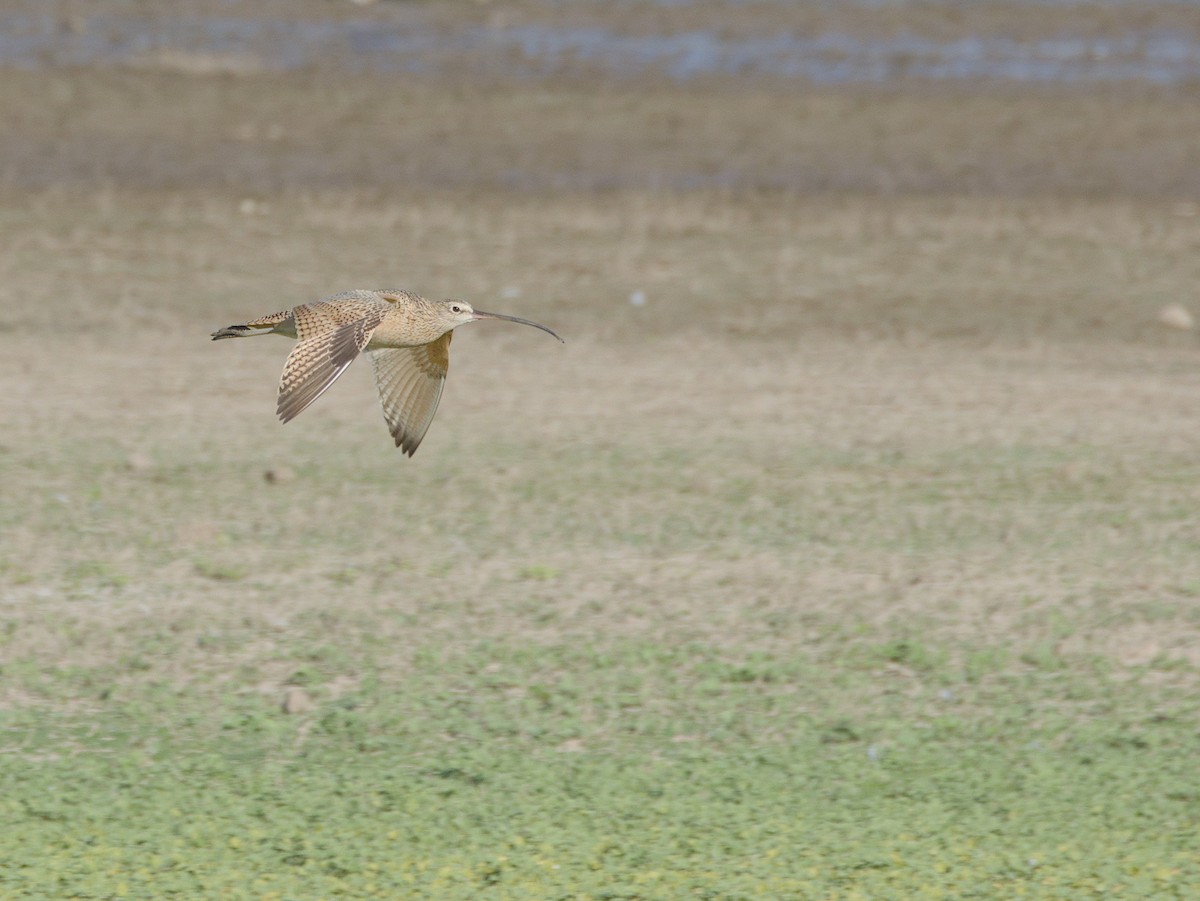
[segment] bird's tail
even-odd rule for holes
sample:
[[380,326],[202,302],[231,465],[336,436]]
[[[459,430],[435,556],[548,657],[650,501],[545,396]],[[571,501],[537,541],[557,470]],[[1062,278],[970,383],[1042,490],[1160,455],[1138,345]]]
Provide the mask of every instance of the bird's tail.
[[262,327],[254,327],[247,325],[232,325],[212,333],[212,340],[218,340],[228,338],[242,337],[255,335],[270,334],[270,328]]
[[232,325],[212,333],[212,340],[276,333],[295,338],[294,318],[290,310],[259,318],[244,324]]

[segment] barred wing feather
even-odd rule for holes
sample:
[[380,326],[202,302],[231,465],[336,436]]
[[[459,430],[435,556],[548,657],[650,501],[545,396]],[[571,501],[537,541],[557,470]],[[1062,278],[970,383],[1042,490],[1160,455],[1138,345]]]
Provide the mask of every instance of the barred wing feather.
[[370,351],[374,365],[378,390],[385,420],[396,445],[411,457],[419,446],[435,414],[443,389],[448,368],[448,353],[452,332],[448,332],[430,344],[412,347],[379,349]]
[[338,326],[322,316],[322,311],[306,305],[295,309],[297,329],[300,339],[288,356],[281,379],[276,413],[283,422],[288,422],[309,406],[330,387],[366,346],[372,333],[381,321],[383,313],[372,311],[362,318]]

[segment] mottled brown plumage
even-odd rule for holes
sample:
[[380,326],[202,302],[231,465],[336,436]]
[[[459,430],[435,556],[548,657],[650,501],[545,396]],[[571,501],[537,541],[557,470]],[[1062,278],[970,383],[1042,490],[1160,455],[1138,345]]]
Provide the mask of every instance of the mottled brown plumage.
[[323,394],[363,350],[371,354],[384,418],[397,446],[411,456],[420,444],[436,411],[447,373],[452,330],[463,323],[484,319],[500,319],[534,326],[561,340],[551,329],[526,319],[474,310],[467,302],[455,300],[432,301],[405,290],[354,290],[213,332],[213,340],[262,334],[278,334],[298,339],[285,364],[279,387],[277,414],[284,423],[290,421]]

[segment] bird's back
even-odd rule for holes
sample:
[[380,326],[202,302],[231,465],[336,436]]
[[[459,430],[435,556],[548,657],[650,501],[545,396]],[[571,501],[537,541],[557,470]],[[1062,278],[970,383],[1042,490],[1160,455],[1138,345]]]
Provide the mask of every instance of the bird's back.
[[373,333],[366,349],[371,350],[396,347],[418,347],[432,343],[452,328],[454,323],[447,321],[439,305],[415,293],[401,290],[380,290],[375,293],[388,308],[382,320]]

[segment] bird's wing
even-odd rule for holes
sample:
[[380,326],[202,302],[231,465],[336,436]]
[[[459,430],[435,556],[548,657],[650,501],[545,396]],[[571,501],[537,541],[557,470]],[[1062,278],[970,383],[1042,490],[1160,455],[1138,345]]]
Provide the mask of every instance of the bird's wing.
[[279,388],[277,415],[285,423],[297,416],[327,390],[364,348],[383,317],[385,310],[366,309],[361,317],[342,323],[338,323],[322,303],[297,306],[293,312],[299,339],[286,360]]
[[438,406],[447,374],[452,331],[447,333],[429,344],[414,347],[390,348],[370,351],[374,365],[378,390],[385,420],[397,446],[411,457],[423,439]]

